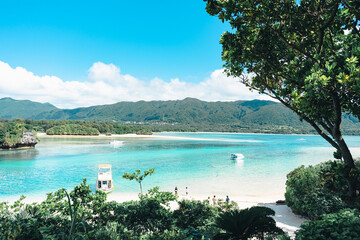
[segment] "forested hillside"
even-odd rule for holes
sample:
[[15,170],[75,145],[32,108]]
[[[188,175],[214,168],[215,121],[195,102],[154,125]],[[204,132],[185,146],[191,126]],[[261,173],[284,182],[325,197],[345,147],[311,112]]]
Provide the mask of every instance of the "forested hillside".
[[[79,120],[97,122],[112,122],[128,124],[132,124],[151,125],[152,131],[221,131],[287,133],[313,133],[313,129],[306,123],[299,120],[298,116],[281,104],[276,102],[259,100],[227,102],[207,102],[191,98],[187,98],[183,100],[169,101],[155,101],[123,102],[107,105],[102,105],[83,108],[69,109],[59,109],[49,104],[42,104],[29,101],[20,101],[7,98],[5,99],[0,99],[0,105],[6,106],[0,112],[0,117],[12,119],[19,118],[41,120]],[[343,126],[346,134],[359,134],[360,125],[356,118],[349,116],[345,116],[343,120]],[[29,111],[24,111],[21,109],[29,109]]]
[[0,117],[6,119],[23,118],[25,119],[32,118],[38,114],[49,111],[57,109],[56,107],[48,103],[40,103],[27,100],[17,100],[10,98],[4,98],[0,99]]

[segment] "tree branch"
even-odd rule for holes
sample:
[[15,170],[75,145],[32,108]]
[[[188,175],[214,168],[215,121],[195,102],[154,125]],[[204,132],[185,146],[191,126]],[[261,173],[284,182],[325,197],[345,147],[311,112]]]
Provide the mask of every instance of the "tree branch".
[[265,21],[265,25],[271,29],[278,37],[282,39],[285,43],[286,44],[293,49],[303,54],[315,62],[317,62],[317,60],[312,56],[308,53],[306,52],[302,49],[294,44],[291,43],[280,33],[269,24]]
[[[266,84],[264,84],[271,93],[263,92],[263,94],[265,94],[279,101],[288,108],[296,113],[299,117],[303,119],[307,122],[316,130],[318,134],[322,137],[334,147],[335,149],[340,150],[340,148],[338,144],[325,133],[324,132],[316,123],[307,117],[303,115],[298,111],[292,107],[289,103],[286,102],[280,97]],[[252,87],[256,90],[259,91],[259,89],[255,87]]]
[[340,5],[340,0],[338,0],[336,4],[335,9],[331,16],[325,24],[320,30],[319,44],[318,48],[317,53],[320,54],[322,49],[323,44],[324,34],[326,29],[334,19],[338,11],[339,3]]
[[277,101],[278,100],[287,107],[293,111],[299,116],[311,125],[318,133],[321,136],[327,141],[335,148],[338,150],[340,150],[340,148],[338,144],[325,133],[321,129],[314,121],[310,119],[306,116],[303,115],[295,109],[291,107],[291,105],[287,103],[280,98],[281,97],[276,97]]
[[332,135],[332,131],[331,129],[333,128],[333,124],[331,123],[329,119],[323,119],[326,121],[326,125],[325,123],[321,124],[322,127]]

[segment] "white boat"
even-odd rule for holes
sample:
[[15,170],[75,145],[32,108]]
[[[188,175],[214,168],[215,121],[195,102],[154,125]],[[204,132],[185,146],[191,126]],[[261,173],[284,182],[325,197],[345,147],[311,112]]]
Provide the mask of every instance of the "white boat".
[[114,140],[110,142],[110,146],[111,145],[115,148],[117,148],[123,145],[123,141]]
[[232,153],[231,155],[231,159],[234,160],[242,160],[244,157],[244,155],[239,153]]
[[100,164],[99,167],[97,181],[96,186],[96,190],[98,190],[108,193],[112,192],[114,190],[114,186],[112,176],[111,165],[109,164]]

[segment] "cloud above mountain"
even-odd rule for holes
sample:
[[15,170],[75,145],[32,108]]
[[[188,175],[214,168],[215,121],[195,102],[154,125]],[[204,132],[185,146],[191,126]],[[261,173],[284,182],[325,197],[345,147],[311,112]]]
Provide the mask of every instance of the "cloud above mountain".
[[222,70],[215,70],[209,77],[198,83],[189,83],[176,78],[167,81],[157,78],[148,81],[144,81],[128,74],[122,74],[120,68],[112,64],[107,64],[100,62],[96,62],[89,68],[87,81],[65,81],[55,76],[39,76],[21,67],[12,68],[9,64],[0,61],[0,97],[11,97],[17,99],[27,99],[40,102],[48,102],[60,108],[71,108],[105,104],[109,104],[121,101],[158,100],[176,100],[191,97],[207,101],[225,101],[259,99],[269,99],[268,97],[250,91],[235,78],[227,77]]

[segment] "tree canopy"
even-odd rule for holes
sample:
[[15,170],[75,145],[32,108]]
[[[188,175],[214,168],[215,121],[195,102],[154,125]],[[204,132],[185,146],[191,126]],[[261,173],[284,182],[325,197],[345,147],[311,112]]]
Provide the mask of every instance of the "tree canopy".
[[301,119],[309,122],[316,131],[338,151],[338,156],[344,160],[348,169],[345,175],[349,183],[349,193],[354,197],[357,183],[354,174],[354,163],[353,158],[342,136],[341,127],[342,114],[347,114],[355,116],[360,120],[360,67],[359,63],[360,47],[360,33],[359,29],[360,13],[360,1],[356,0],[277,0],[273,1],[261,0],[205,0],[207,4],[206,9],[209,14],[218,16],[220,20],[229,22],[233,30],[223,34],[220,41],[223,47],[222,57],[228,75],[240,77],[240,81],[250,88],[273,97],[298,114]]

